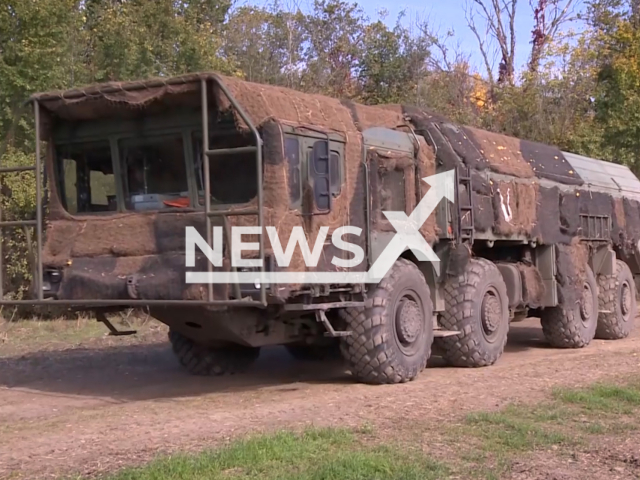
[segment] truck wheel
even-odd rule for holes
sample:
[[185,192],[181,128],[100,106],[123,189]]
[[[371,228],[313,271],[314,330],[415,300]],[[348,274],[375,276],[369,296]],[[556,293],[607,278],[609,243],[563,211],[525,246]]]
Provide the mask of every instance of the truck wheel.
[[285,347],[291,356],[295,359],[301,361],[317,361],[330,360],[340,358],[340,350],[339,345],[336,341],[336,344],[328,345],[296,345],[298,344],[285,345]]
[[598,320],[598,287],[593,273],[587,265],[585,272],[585,278],[582,286],[582,290],[579,300],[573,305],[563,305],[543,310],[541,316],[541,323],[544,335],[551,346],[558,348],[581,348],[587,346],[595,336]]
[[481,367],[491,365],[497,361],[503,353],[509,329],[509,314],[507,290],[501,274],[495,264],[483,258],[476,258],[470,260],[463,275],[449,279],[444,286],[445,310],[440,315],[440,324],[443,329],[463,332],[458,335],[436,339],[436,344],[442,352],[444,360],[453,366],[464,367]]
[[598,275],[599,293],[598,297],[599,309],[598,322],[595,337],[599,339],[619,339],[626,338],[632,330],[637,310],[635,285],[633,276],[628,266],[624,262],[617,260],[615,273],[611,275]]
[[372,384],[391,384],[412,381],[424,369],[430,354],[433,337],[433,310],[429,288],[423,275],[415,264],[405,259],[399,258],[381,282],[369,292],[365,308],[358,309],[352,308],[342,311],[347,330],[352,330],[353,335],[341,338],[341,351],[353,376],[359,381]]
[[179,361],[192,375],[215,376],[238,373],[245,370],[258,358],[260,349],[253,347],[247,347],[239,345],[230,345],[216,348],[199,345],[192,340],[170,329],[169,337],[173,350]]

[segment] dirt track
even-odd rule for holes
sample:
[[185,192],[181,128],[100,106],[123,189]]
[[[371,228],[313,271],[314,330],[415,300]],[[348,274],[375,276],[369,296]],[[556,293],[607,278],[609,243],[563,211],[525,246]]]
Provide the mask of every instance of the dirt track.
[[354,384],[338,364],[314,364],[295,362],[281,348],[265,349],[256,365],[247,375],[231,378],[191,378],[178,367],[163,336],[143,345],[82,348],[25,353],[0,359],[0,478],[49,478],[61,473],[93,473],[140,462],[160,453],[215,445],[236,435],[251,431],[313,423],[317,425],[357,425],[368,421],[382,430],[413,424],[412,429],[428,428],[436,422],[459,416],[462,411],[496,408],[513,401],[533,401],[543,398],[554,385],[579,385],[608,377],[637,373],[640,362],[640,336],[636,330],[630,339],[613,342],[595,341],[586,349],[569,351],[549,349],[545,344],[537,320],[512,325],[507,352],[495,366],[481,369],[438,368],[438,359],[417,381],[402,385],[376,387]]

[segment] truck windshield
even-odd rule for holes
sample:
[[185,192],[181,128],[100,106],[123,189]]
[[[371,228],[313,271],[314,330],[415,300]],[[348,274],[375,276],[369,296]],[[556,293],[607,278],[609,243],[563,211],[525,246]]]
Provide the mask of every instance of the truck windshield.
[[123,166],[124,178],[125,203],[127,210],[154,210],[172,206],[178,198],[189,199],[187,175],[182,135],[149,138],[140,138],[123,140],[119,141],[120,157]]

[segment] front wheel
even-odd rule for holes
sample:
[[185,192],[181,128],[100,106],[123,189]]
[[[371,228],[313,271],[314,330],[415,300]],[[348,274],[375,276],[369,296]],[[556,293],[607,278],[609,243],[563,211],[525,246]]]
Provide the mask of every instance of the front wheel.
[[358,309],[354,308],[347,309],[342,312],[347,325],[347,329],[353,332],[351,336],[343,338],[341,344],[342,354],[353,376],[361,382],[375,384],[391,384],[412,381],[424,369],[430,356],[433,339],[433,310],[429,288],[423,275],[415,264],[405,259],[399,258],[384,278],[369,294],[365,308]]

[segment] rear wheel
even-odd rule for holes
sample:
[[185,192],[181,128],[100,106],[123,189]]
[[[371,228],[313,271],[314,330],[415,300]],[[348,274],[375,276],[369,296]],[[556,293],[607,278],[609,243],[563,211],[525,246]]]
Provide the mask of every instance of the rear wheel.
[[239,345],[230,345],[219,347],[207,347],[196,343],[192,340],[175,331],[170,330],[169,337],[174,352],[182,366],[186,368],[192,375],[217,376],[229,374],[240,373],[247,369],[259,356],[260,349],[255,347],[247,347]]
[[616,265],[616,270],[613,275],[598,275],[599,292],[598,296],[599,308],[598,323],[595,336],[600,339],[619,339],[626,338],[630,333],[633,327],[637,310],[635,281],[627,263],[617,260]]
[[346,328],[354,333],[350,336],[342,338],[341,346],[342,354],[353,376],[359,381],[375,384],[388,384],[412,381],[425,367],[430,354],[433,340],[433,310],[429,288],[423,275],[415,264],[405,259],[399,258],[384,278],[369,294],[366,307],[361,309],[351,308],[343,311],[343,317],[347,324]]
[[586,346],[591,342],[595,335],[598,322],[598,287],[593,273],[587,265],[577,301],[573,304],[563,305],[543,310],[541,316],[541,323],[544,335],[547,340],[553,347],[562,348],[581,348]]
[[503,353],[509,328],[509,314],[507,290],[501,274],[496,265],[488,260],[480,258],[470,260],[463,275],[448,279],[444,287],[445,311],[440,314],[440,324],[443,329],[462,332],[458,335],[436,339],[436,344],[444,359],[451,365],[462,367],[479,367],[491,365],[497,361]]

